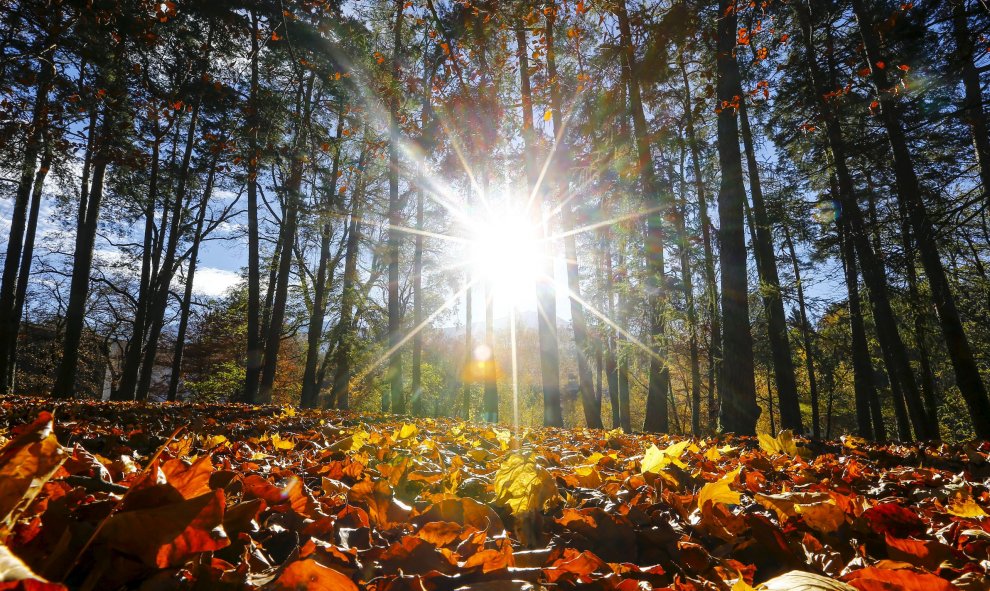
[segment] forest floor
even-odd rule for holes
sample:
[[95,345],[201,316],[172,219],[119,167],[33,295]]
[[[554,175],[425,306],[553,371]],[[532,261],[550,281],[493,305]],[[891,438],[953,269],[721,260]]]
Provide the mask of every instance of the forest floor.
[[990,544],[988,444],[924,446],[877,445],[853,438],[824,443],[796,442],[787,437],[691,439],[578,429],[528,429],[517,432],[498,426],[457,421],[296,410],[272,406],[66,402],[14,397],[0,401],[0,589],[193,589],[486,590],[561,589],[788,590],[935,591],[988,589]]

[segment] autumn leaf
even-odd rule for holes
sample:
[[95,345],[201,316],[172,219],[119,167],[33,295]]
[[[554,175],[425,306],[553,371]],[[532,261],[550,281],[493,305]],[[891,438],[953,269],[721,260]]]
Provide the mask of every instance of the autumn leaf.
[[538,465],[531,455],[511,454],[503,462],[495,474],[494,485],[496,496],[495,502],[499,505],[507,506],[514,515],[530,511],[539,511],[556,504],[560,498],[554,477],[544,468]]
[[54,434],[54,422],[51,414],[43,411],[34,422],[21,429],[14,438],[0,449],[0,531],[8,528],[21,510],[29,503],[66,459],[68,455],[58,443]]
[[286,567],[279,576],[270,586],[266,587],[266,591],[321,591],[331,589],[337,591],[357,591],[358,587],[349,577],[312,559],[294,561]]
[[641,472],[646,473],[657,473],[668,465],[673,464],[681,468],[685,468],[686,464],[679,458],[687,448],[692,444],[691,440],[685,440],[670,445],[662,450],[653,444],[647,449],[641,462]]
[[[58,584],[50,583],[35,573],[5,545],[0,544],[0,589],[17,589],[14,583],[19,583],[24,591],[65,591],[65,586]],[[2,584],[11,584],[9,587]]]
[[807,449],[798,446],[794,440],[793,433],[789,430],[782,430],[776,437],[766,434],[758,434],[758,439],[760,447],[768,454],[780,454],[805,457],[809,453]]
[[741,498],[741,493],[731,490],[729,485],[735,482],[740,473],[741,468],[736,468],[735,470],[726,474],[717,481],[705,484],[699,491],[697,495],[697,504],[700,509],[704,509],[708,503],[738,504]]
[[987,516],[986,511],[974,501],[969,491],[965,489],[961,489],[953,492],[950,497],[946,512],[957,517],[970,518],[981,518]]
[[915,572],[909,569],[888,569],[869,567],[854,571],[842,577],[843,581],[859,591],[958,591],[951,583],[940,577],[932,574]]

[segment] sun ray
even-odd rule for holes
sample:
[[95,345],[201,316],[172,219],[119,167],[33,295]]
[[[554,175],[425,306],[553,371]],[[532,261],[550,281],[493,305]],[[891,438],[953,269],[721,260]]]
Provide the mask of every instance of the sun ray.
[[651,215],[662,210],[662,207],[659,206],[648,209],[625,214],[605,220],[563,232],[557,233],[546,238],[547,241],[559,240],[566,237],[579,234],[633,219],[636,219]]
[[397,343],[386,351],[380,356],[355,375],[355,381],[362,381],[370,372],[384,363],[418,333],[431,323],[442,313],[455,304],[462,295],[472,288],[476,280],[472,280],[460,290],[449,297],[443,302],[439,308],[432,313],[418,325],[411,330]]

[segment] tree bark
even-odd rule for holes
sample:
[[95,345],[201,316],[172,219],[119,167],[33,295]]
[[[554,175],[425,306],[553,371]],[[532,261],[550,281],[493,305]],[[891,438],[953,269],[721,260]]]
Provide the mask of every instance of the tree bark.
[[717,142],[721,172],[718,201],[723,333],[721,387],[720,428],[724,431],[747,435],[755,435],[760,410],[756,399],[753,346],[749,323],[747,264],[743,221],[745,197],[736,110],[733,105],[738,98],[736,92],[740,85],[739,69],[734,52],[737,32],[737,19],[734,0],[720,0],[716,47],[717,83],[717,99],[720,104],[717,121]]
[[568,183],[572,171],[570,147],[564,138],[563,106],[560,94],[560,84],[557,70],[554,43],[555,14],[551,11],[545,15],[547,54],[547,71],[550,82],[550,100],[554,133],[558,136],[555,160],[560,163],[558,167],[562,174],[558,181],[560,191],[561,213],[564,236],[564,243],[570,310],[578,370],[578,382],[585,422],[588,428],[602,429],[603,425],[601,417],[601,399],[595,393],[594,378],[589,360],[591,348],[581,288],[576,238],[574,231],[576,224]]
[[990,200],[990,126],[988,126],[984,105],[981,78],[974,61],[974,38],[969,28],[966,0],[951,0],[952,28],[955,45],[954,59],[960,71],[964,92],[960,113],[961,120],[969,126],[972,132],[975,155],[979,169],[984,201]]
[[337,195],[338,176],[341,158],[344,105],[339,103],[337,115],[337,128],[335,134],[335,150],[322,206],[316,209],[323,219],[320,224],[321,233],[320,251],[311,314],[307,334],[307,350],[300,399],[300,405],[304,408],[313,408],[317,406],[321,386],[317,370],[326,310],[327,293],[330,287],[327,280],[332,232],[332,226],[329,222]]
[[246,343],[245,361],[246,365],[245,382],[242,400],[250,405],[257,400],[263,352],[261,338],[261,276],[259,224],[258,213],[259,207],[257,179],[259,170],[258,136],[260,121],[258,114],[259,106],[259,21],[256,11],[251,11],[251,54],[250,93],[248,101],[246,122],[248,141],[247,176],[248,260]]
[[646,284],[647,302],[651,339],[651,352],[649,362],[649,378],[644,426],[646,432],[667,432],[669,428],[669,411],[667,401],[670,377],[666,357],[666,320],[667,306],[662,219],[664,213],[669,206],[670,189],[667,182],[658,180],[652,157],[647,123],[641,97],[639,65],[636,61],[629,20],[625,0],[616,3],[615,11],[618,18],[623,64],[622,70],[628,92],[630,112],[633,120],[633,128],[640,180],[645,202],[651,210],[647,216],[645,245],[647,268]]
[[402,364],[400,347],[402,322],[399,298],[399,262],[401,214],[399,199],[399,106],[398,89],[400,74],[399,64],[401,37],[405,0],[395,0],[396,11],[393,32],[392,74],[394,86],[389,106],[389,190],[388,213],[389,228],[387,240],[388,274],[387,304],[388,314],[388,346],[391,353],[389,357],[388,370],[390,408],[393,413],[400,414],[405,413],[405,401],[402,385]]
[[685,130],[691,155],[695,189],[699,213],[699,222],[702,231],[706,288],[706,302],[709,321],[710,343],[709,349],[708,386],[708,414],[709,428],[714,431],[718,421],[718,404],[719,380],[721,357],[721,321],[719,307],[719,295],[715,267],[710,217],[708,211],[708,201],[701,169],[701,155],[694,124],[694,113],[691,103],[691,89],[682,52],[679,56],[679,64],[684,86],[684,106],[686,118]]
[[[544,401],[544,426],[563,426],[561,403],[559,368],[559,354],[556,323],[556,303],[552,280],[548,281],[546,277],[552,277],[553,271],[550,259],[544,252],[542,262],[541,277],[537,283],[537,307],[541,373]],[[525,155],[525,167],[528,183],[527,192],[537,191],[540,196],[539,214],[542,219],[546,199],[545,192],[538,186],[539,176],[535,160],[536,140],[534,133],[532,94],[530,85],[527,35],[522,23],[518,23],[516,34],[520,76],[523,117],[523,135]],[[544,239],[547,235],[546,220],[542,221],[541,228]]]
[[[885,67],[878,66],[883,62],[879,40],[863,0],[853,0],[852,5],[857,18],[867,57],[871,80],[877,92],[880,116],[891,148],[898,198],[903,203],[914,231],[920,256],[931,290],[940,325],[955,372],[957,384],[968,407],[977,437],[990,438],[990,401],[962,324],[948,280],[938,251],[937,238],[922,197],[920,184],[915,172],[912,157],[900,119],[900,112],[896,96],[891,91],[891,83]],[[908,409],[919,440],[938,436],[927,428],[925,410],[920,396],[907,396]]]
[[802,336],[806,362],[805,364],[809,382],[809,395],[812,413],[812,436],[816,439],[821,439],[820,401],[815,367],[816,349],[814,345],[814,338],[813,329],[808,317],[803,284],[801,279],[800,264],[788,225],[784,223],[783,228],[785,241],[788,247],[795,279],[801,325]]
[[840,245],[840,256],[843,263],[848,296],[848,308],[851,336],[852,361],[854,376],[854,392],[858,434],[867,439],[884,439],[883,434],[875,429],[875,418],[872,414],[872,399],[879,401],[874,382],[873,368],[862,315],[857,273],[855,249],[846,220],[837,220],[837,227]]
[[778,396],[781,427],[799,433],[803,431],[801,412],[784,308],[769,218],[766,208],[744,94],[740,85],[738,89],[740,129],[746,154],[754,222],[753,231],[755,240],[753,247],[761,284],[760,291],[767,313],[768,337],[773,363],[774,378]]

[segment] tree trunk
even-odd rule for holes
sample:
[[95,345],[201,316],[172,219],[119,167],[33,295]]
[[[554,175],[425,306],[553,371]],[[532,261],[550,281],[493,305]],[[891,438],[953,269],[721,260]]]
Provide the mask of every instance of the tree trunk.
[[[401,339],[401,313],[399,301],[399,263],[401,214],[399,199],[399,97],[394,93],[390,99],[389,112],[389,196],[388,215],[389,227],[387,240],[388,274],[387,304],[388,312],[388,344],[390,353],[388,369],[390,409],[393,413],[400,414],[405,413],[405,400],[402,388],[402,369],[400,345]],[[393,33],[392,73],[395,86],[393,93],[399,92],[399,67],[401,37],[405,0],[395,0],[396,11]]]
[[338,176],[341,156],[344,106],[339,103],[337,115],[337,127],[335,135],[335,150],[331,166],[330,174],[322,206],[317,209],[322,218],[320,252],[311,313],[307,334],[307,351],[300,400],[300,405],[304,408],[313,408],[317,406],[321,386],[317,370],[325,317],[327,294],[329,287],[327,278],[332,234],[332,226],[329,222],[337,195]]
[[[173,198],[168,227],[168,240],[165,247],[164,258],[152,288],[148,309],[148,323],[146,339],[138,382],[134,397],[139,400],[146,400],[150,391],[161,331],[163,327],[167,310],[171,281],[177,270],[177,254],[182,232],[182,219],[187,197],[191,163],[195,145],[202,95],[198,95],[193,104],[176,190]],[[166,227],[163,223],[160,233],[164,233]]]
[[[604,332],[605,348],[604,362],[606,378],[608,386],[611,410],[611,428],[616,429],[622,426],[619,390],[619,380],[616,335],[614,328],[606,325],[601,328]],[[609,318],[617,319],[616,313],[614,282],[614,272],[612,263],[611,242],[611,233],[607,227],[602,231],[601,244],[601,249],[607,310]]]
[[85,307],[87,302],[94,247],[100,208],[102,203],[106,170],[109,164],[109,138],[114,125],[113,118],[114,108],[108,103],[105,107],[99,129],[96,128],[96,110],[92,112],[88,128],[90,132],[86,154],[84,160],[77,222],[69,300],[66,311],[62,356],[57,371],[52,393],[53,398],[62,399],[73,398],[79,353],[85,321]]
[[[563,426],[561,403],[559,369],[559,354],[556,323],[556,302],[552,280],[545,279],[553,276],[552,261],[543,253],[540,279],[537,285],[537,309],[541,372],[544,400],[544,426]],[[527,35],[522,23],[517,23],[516,34],[520,76],[523,118],[523,135],[525,156],[525,168],[528,182],[527,193],[537,191],[541,198],[538,215],[543,219],[545,193],[539,186],[540,178],[535,159],[536,141],[534,134],[532,95],[530,85]],[[547,236],[546,219],[541,224],[543,238]]]
[[250,93],[248,101],[246,122],[248,142],[247,175],[248,260],[247,303],[246,365],[245,382],[242,400],[250,405],[257,400],[263,352],[261,338],[261,301],[260,296],[261,274],[259,224],[258,213],[259,207],[257,179],[259,168],[258,136],[260,121],[258,116],[259,102],[259,25],[257,12],[252,9],[251,14],[251,56]]
[[7,338],[7,360],[0,356],[0,363],[6,362],[6,390],[4,384],[0,384],[0,392],[5,391],[11,393],[15,391],[16,381],[16,366],[18,334],[22,317],[33,260],[33,254],[44,185],[48,173],[53,160],[52,148],[50,140],[46,140],[45,148],[40,165],[35,175],[34,184],[32,191],[31,202],[18,274],[13,313],[10,323],[11,329]]
[[987,122],[983,101],[982,83],[974,59],[974,38],[969,28],[966,0],[951,0],[952,10],[952,28],[955,44],[954,58],[962,79],[964,94],[959,115],[963,122],[971,128],[974,148],[982,185],[984,201],[990,200],[990,127]]
[[862,437],[869,439],[883,439],[885,434],[878,432],[871,420],[872,410],[871,403],[873,399],[879,400],[874,383],[873,368],[862,315],[858,283],[855,249],[848,227],[848,223],[843,220],[837,220],[837,227],[840,245],[840,255],[844,267],[848,296],[848,307],[851,337],[852,360],[854,376],[854,391],[858,433]]
[[869,297],[882,353],[892,379],[890,384],[904,385],[904,390],[892,387],[895,411],[898,415],[898,428],[901,439],[910,440],[910,426],[907,421],[904,398],[920,398],[905,348],[897,328],[896,320],[890,304],[883,265],[878,260],[870,241],[863,215],[858,203],[852,177],[848,168],[845,141],[842,136],[839,120],[832,104],[824,98],[830,85],[835,86],[834,79],[825,80],[816,61],[812,33],[811,2],[795,4],[803,35],[806,54],[805,59],[818,99],[819,114],[823,122],[838,186],[838,195],[842,211],[849,221],[849,234],[855,245],[857,259],[861,266],[863,278],[869,290]]
[[716,275],[711,232],[712,227],[708,210],[708,201],[701,169],[701,155],[694,125],[694,112],[691,103],[691,89],[682,52],[678,58],[684,86],[684,106],[686,118],[686,134],[692,160],[692,169],[699,212],[699,222],[702,232],[704,252],[704,265],[706,285],[706,303],[709,320],[710,343],[709,350],[708,385],[708,414],[709,428],[714,432],[718,419],[718,383],[721,359],[721,324],[718,287]]
[[795,277],[804,350],[806,362],[806,370],[809,382],[809,392],[812,414],[812,436],[816,439],[821,439],[820,403],[817,379],[815,369],[816,352],[813,337],[813,329],[808,317],[803,285],[801,278],[799,261],[791,234],[786,222],[783,227],[785,241],[788,247]]
[[563,224],[566,267],[570,309],[577,361],[579,390],[586,424],[588,428],[603,429],[601,417],[601,399],[595,393],[594,378],[589,360],[591,348],[580,282],[576,237],[573,231],[576,225],[568,183],[571,171],[570,149],[564,138],[563,106],[560,94],[560,85],[556,64],[554,44],[554,34],[555,14],[551,11],[546,14],[547,71],[550,82],[550,100],[554,133],[558,136],[555,160],[561,163],[559,168],[563,173],[558,181],[560,191],[561,213]]
[[306,83],[300,82],[296,112],[297,118],[295,134],[293,141],[289,174],[285,186],[285,212],[283,218],[282,238],[270,316],[265,337],[264,357],[259,386],[258,403],[268,403],[272,401],[273,389],[277,371],[277,360],[281,344],[288,294],[293,254],[293,245],[296,239],[299,212],[301,201],[301,187],[304,173],[305,151],[307,145],[315,75],[311,75]]
[[720,424],[721,430],[742,435],[755,435],[760,409],[756,401],[753,347],[749,319],[747,263],[743,222],[745,197],[736,110],[732,105],[740,84],[739,70],[734,53],[737,31],[737,19],[734,0],[720,0],[717,39],[717,98],[720,104],[717,121],[717,141],[721,174],[718,200],[720,227],[719,232],[723,331]]
[[760,291],[767,312],[769,344],[773,361],[774,378],[778,396],[781,427],[799,433],[803,431],[801,412],[784,308],[774,247],[771,234],[772,230],[764,199],[751,129],[744,94],[740,85],[737,91],[740,97],[739,106],[740,129],[746,154],[754,218],[754,252],[761,284]]
[[[899,107],[885,68],[877,66],[882,62],[880,43],[863,0],[853,0],[852,5],[858,21],[870,72],[870,77],[877,93],[880,115],[891,147],[898,198],[903,203],[914,231],[921,260],[927,276],[941,328],[955,372],[957,384],[968,407],[977,437],[990,438],[990,401],[964,330],[938,250],[936,235],[922,198],[920,184],[915,172],[912,158],[900,119]],[[929,439],[938,435],[927,429],[927,418],[921,397],[908,395],[907,402],[912,421],[919,439]]]
[[25,236],[28,223],[30,200],[37,172],[38,158],[45,144],[44,137],[48,130],[49,94],[55,74],[53,64],[42,61],[39,70],[31,122],[28,128],[25,149],[14,199],[0,288],[0,334],[4,335],[0,340],[0,394],[10,394],[8,387],[11,383],[11,376],[7,375],[16,354],[16,339],[12,341],[6,335],[16,334],[19,327],[19,317],[15,317],[17,284],[20,268],[22,250],[27,247]]
[[[158,198],[158,185],[160,166],[159,160],[161,143],[163,136],[156,136],[152,145],[149,179],[149,187],[144,210],[145,224],[143,241],[141,278],[131,338],[127,347],[119,384],[116,390],[111,393],[111,400],[133,400],[137,385],[144,344],[153,278],[152,273],[152,261],[155,224],[155,215]],[[165,232],[164,223],[160,230]]]
[[639,66],[636,61],[629,20],[625,0],[616,3],[615,11],[618,18],[623,64],[622,71],[628,91],[629,105],[632,118],[641,189],[646,203],[651,210],[647,217],[645,244],[647,268],[646,287],[651,339],[651,351],[649,363],[649,380],[644,423],[644,430],[648,432],[667,432],[669,428],[667,397],[670,378],[666,357],[665,317],[667,310],[662,219],[664,212],[669,205],[670,188],[665,180],[662,185],[658,180],[652,157],[647,123],[641,98]]
[[[348,236],[345,250],[339,320],[336,328],[337,342],[334,350],[335,364],[331,395],[327,406],[343,409],[349,409],[349,384],[351,377],[351,363],[350,356],[353,328],[352,318],[357,299],[358,280],[357,267],[362,232],[360,218],[362,210],[361,199],[363,195],[364,180],[362,180],[352,195],[350,220],[348,227]],[[363,146],[359,160],[358,171],[363,170],[367,160],[369,148],[367,142]]]
[[196,223],[189,254],[189,261],[180,313],[179,323],[171,368],[169,383],[166,399],[171,402],[177,400],[178,389],[182,365],[185,338],[190,312],[195,274],[198,262],[198,254],[203,235],[203,231],[206,214],[214,183],[216,171],[216,162],[214,161],[211,166],[197,216]]

